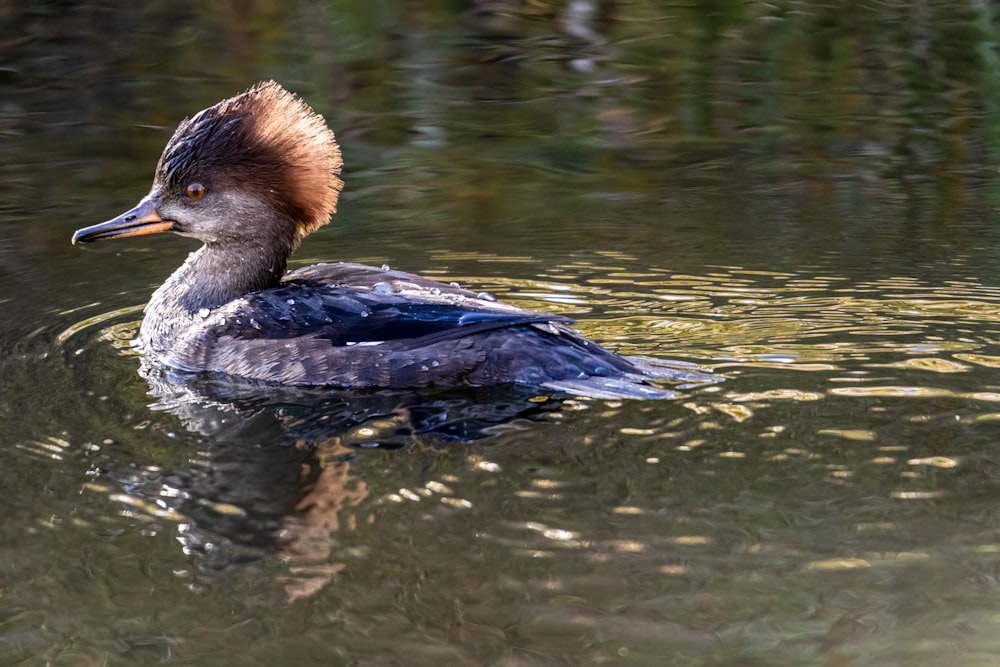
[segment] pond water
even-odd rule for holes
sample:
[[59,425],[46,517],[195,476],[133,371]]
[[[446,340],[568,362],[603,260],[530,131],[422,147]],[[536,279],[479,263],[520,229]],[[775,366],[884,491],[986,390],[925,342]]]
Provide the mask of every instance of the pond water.
[[[1000,649],[1000,380],[1000,223],[983,119],[960,102],[967,89],[941,73],[911,85],[821,125],[817,100],[749,105],[768,119],[737,125],[728,86],[754,17],[722,17],[712,45],[691,37],[702,17],[681,15],[659,24],[653,3],[624,2],[614,20],[570,12],[526,15],[357,4],[333,19],[318,8],[255,7],[237,28],[211,13],[201,25],[182,9],[6,10],[19,32],[3,62],[0,138],[0,430],[0,663],[15,665],[837,665],[994,664]],[[615,351],[672,360],[709,371],[715,380],[681,384],[673,401],[606,401],[506,390],[386,393],[243,391],[219,382],[179,383],[146,371],[130,347],[146,298],[194,246],[183,238],[142,237],[80,249],[68,245],[72,230],[117,215],[144,194],[161,147],[179,119],[272,75],[324,113],[344,145],[346,191],[337,217],[305,242],[292,262],[358,260],[458,282],[522,306],[571,315],[584,333]],[[786,81],[881,88],[897,69],[821,68],[813,59]],[[819,37],[799,24],[765,39],[850,45],[829,16]],[[688,75],[716,62],[707,89],[657,72],[689,58]],[[933,35],[975,24],[906,15]],[[106,54],[106,23],[112,12],[129,37]],[[157,61],[140,45],[161,31],[165,48]],[[748,78],[740,99],[755,99],[769,81]],[[951,64],[947,50],[932,51],[931,64]],[[869,40],[896,39],[867,25]]]

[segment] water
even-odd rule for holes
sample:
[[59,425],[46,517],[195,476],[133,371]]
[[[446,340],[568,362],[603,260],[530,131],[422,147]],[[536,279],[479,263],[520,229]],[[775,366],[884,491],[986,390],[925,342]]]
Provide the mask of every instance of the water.
[[[331,24],[318,8],[252,10],[242,19],[159,8],[110,12],[91,4],[66,12],[41,5],[11,16],[20,36],[3,62],[0,187],[0,517],[0,665],[474,665],[993,664],[998,651],[997,435],[1000,422],[1000,288],[995,176],[974,91],[976,68],[950,69],[978,44],[972,16],[939,20],[940,6],[885,3],[857,20],[888,63],[855,62],[866,50],[834,18],[811,6],[779,21],[719,10],[718,24],[681,8],[668,16],[640,2],[626,2],[608,25],[568,12],[558,30],[541,14],[496,13],[347,5]],[[150,292],[193,248],[187,239],[148,236],[74,249],[71,231],[118,214],[145,193],[159,150],[180,117],[273,75],[324,111],[345,147],[347,189],[336,220],[306,240],[293,265],[343,259],[423,273],[526,307],[571,315],[585,334],[620,352],[668,359],[710,370],[719,381],[690,383],[668,402],[565,399],[532,392],[245,392],[222,383],[177,384],[144,370],[129,345]],[[820,43],[831,47],[792,64],[759,53]],[[125,36],[113,58],[101,33],[111,13]],[[899,47],[911,33],[932,38],[924,52]],[[918,55],[931,65],[926,78],[907,76]],[[886,94],[844,96],[845,88]]]

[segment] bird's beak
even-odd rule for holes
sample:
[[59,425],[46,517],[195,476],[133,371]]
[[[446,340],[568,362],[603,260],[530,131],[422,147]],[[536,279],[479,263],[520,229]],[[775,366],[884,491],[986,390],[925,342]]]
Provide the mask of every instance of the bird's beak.
[[172,221],[163,219],[156,210],[158,201],[156,197],[151,194],[143,199],[136,207],[108,221],[77,230],[72,237],[73,244],[90,242],[105,239],[110,239],[158,233],[172,230],[175,226]]

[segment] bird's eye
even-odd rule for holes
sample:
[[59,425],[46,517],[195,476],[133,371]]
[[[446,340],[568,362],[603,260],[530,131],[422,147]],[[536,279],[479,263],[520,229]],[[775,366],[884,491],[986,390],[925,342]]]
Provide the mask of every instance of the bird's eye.
[[185,191],[187,197],[191,199],[199,199],[203,197],[206,191],[206,189],[204,185],[198,182],[195,182],[188,185]]

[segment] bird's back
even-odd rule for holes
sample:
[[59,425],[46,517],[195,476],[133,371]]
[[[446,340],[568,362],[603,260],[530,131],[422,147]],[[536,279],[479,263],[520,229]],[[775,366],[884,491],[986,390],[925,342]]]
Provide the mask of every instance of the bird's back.
[[182,369],[214,371],[254,381],[283,384],[399,388],[517,383],[599,396],[654,397],[670,394],[648,382],[672,375],[652,366],[611,353],[573,330],[565,317],[523,309],[496,301],[491,296],[407,273],[357,264],[315,264],[286,274],[280,287],[252,293],[213,311],[166,359],[168,364]]

